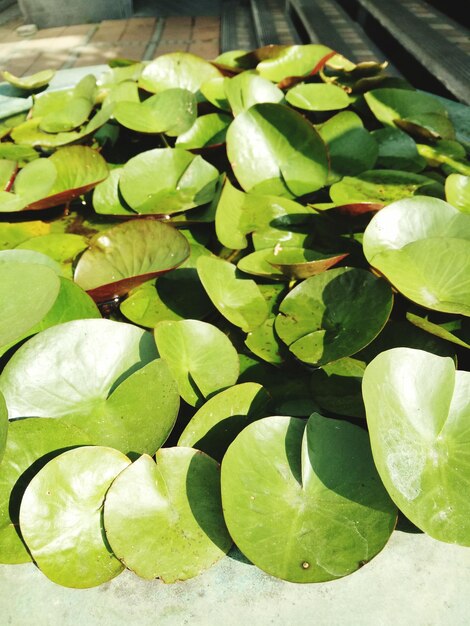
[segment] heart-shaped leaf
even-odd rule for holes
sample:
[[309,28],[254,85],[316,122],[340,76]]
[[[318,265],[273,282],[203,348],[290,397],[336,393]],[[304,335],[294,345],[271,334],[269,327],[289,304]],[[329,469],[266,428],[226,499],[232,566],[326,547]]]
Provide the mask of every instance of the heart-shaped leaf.
[[346,422],[326,418],[314,413],[306,424],[303,419],[284,417],[269,417],[249,425],[230,446],[222,463],[222,500],[227,527],[238,547],[257,566],[272,575],[293,582],[317,582],[335,579],[353,572],[373,558],[388,541],[396,521],[396,510],[381,482],[373,463],[367,432]]
[[339,87],[331,84],[313,83],[303,83],[295,86],[286,93],[286,100],[290,105],[304,110],[315,111],[332,111],[347,108],[351,102],[349,97],[345,91]]
[[170,136],[177,136],[188,130],[194,123],[196,119],[196,100],[193,93],[185,89],[175,88],[166,90],[149,98],[142,103],[125,101],[118,103],[113,112],[115,119],[124,126],[138,132],[145,133],[164,133]]
[[394,170],[371,170],[354,177],[345,176],[341,181],[332,185],[330,189],[330,196],[336,205],[344,205],[352,203],[369,202],[388,204],[406,197],[417,195],[425,195],[443,197],[443,189],[441,184],[429,177],[419,174]]
[[282,302],[276,320],[275,328],[279,336],[297,358],[304,362],[316,365],[323,365],[341,358],[354,354],[373,340],[384,326],[391,312],[393,298],[391,290],[385,281],[364,270],[356,268],[337,268],[309,278],[294,288]]
[[55,74],[54,70],[45,69],[31,75],[19,77],[5,70],[2,73],[3,79],[11,84],[20,90],[31,91],[44,87],[51,81]]
[[148,579],[160,578],[167,583],[192,578],[211,566],[228,552],[232,543],[225,526],[220,499],[220,477],[218,464],[208,456],[190,448],[170,448],[157,451],[156,464],[149,456],[142,456],[116,478],[106,496],[104,511],[104,522],[107,538],[115,554],[132,570],[141,577]]
[[119,184],[123,167],[117,167],[111,170],[107,178],[96,186],[93,192],[93,207],[96,213],[103,215],[118,215],[135,216],[136,214],[126,203],[119,192]]
[[302,232],[297,232],[300,226],[307,224],[306,232],[310,232],[309,216],[313,216],[317,213],[309,207],[283,197],[248,194],[238,190],[226,178],[217,207],[215,222],[217,236],[220,242],[228,248],[241,249],[248,247],[247,235],[253,233],[253,242],[255,249],[266,248],[272,248],[278,244],[283,245],[301,246],[307,236]]
[[166,361],[171,372],[178,385],[180,395],[187,403],[193,406],[200,406],[206,398],[215,393],[235,384],[239,374],[239,361],[237,353],[227,336],[220,330],[211,324],[195,320],[188,319],[179,321],[162,321],[156,327],[154,333],[159,354]]
[[227,98],[233,114],[236,116],[256,104],[270,102],[275,103],[279,103],[284,100],[284,93],[270,81],[260,76],[255,72],[244,72],[240,74],[224,81],[224,85]]
[[25,489],[34,476],[50,459],[69,448],[81,445],[89,445],[90,441],[87,435],[78,429],[61,421],[49,418],[38,419],[34,418],[10,421],[7,442],[3,461],[0,467],[0,562],[14,564],[27,562],[32,559],[21,537],[19,526],[19,511],[22,497]]
[[446,180],[445,186],[446,200],[452,205],[465,213],[470,213],[470,176],[463,175],[454,173],[449,175]]
[[174,53],[163,54],[146,65],[139,80],[139,86],[148,91],[154,93],[160,92],[172,88],[179,88],[186,89],[194,93],[198,92],[202,84],[209,79],[221,76],[220,71],[210,63],[193,54],[182,52],[172,52]]
[[309,122],[298,113],[280,104],[265,103],[255,105],[237,116],[227,131],[227,153],[237,179],[244,190],[290,197],[301,196],[319,189],[325,184],[328,172],[328,164],[325,144]]
[[426,164],[424,159],[419,155],[415,141],[407,134],[398,128],[386,127],[372,132],[372,134],[378,145],[378,154],[377,165],[386,169],[393,169],[402,170],[410,172],[419,172],[423,170]]
[[161,321],[167,320],[194,319],[203,319],[213,308],[200,280],[196,269],[198,257],[212,254],[205,248],[197,244],[190,244],[191,253],[187,260],[173,271],[154,280],[145,283],[132,291],[126,299],[120,304],[120,310],[129,320],[138,325],[153,328]]
[[[173,426],[179,407],[179,399],[176,385],[163,361],[158,359],[152,335],[131,325],[105,320],[78,320],[59,325],[41,332],[21,347],[9,361],[0,378],[0,388],[6,400],[10,418],[34,417],[54,417],[73,425],[88,434],[93,444],[112,446],[126,452],[153,453],[166,439]],[[49,363],[56,363],[52,369]]]
[[379,121],[388,126],[395,126],[396,120],[401,120],[425,113],[431,113],[447,117],[447,112],[444,106],[435,98],[430,94],[405,89],[391,88],[381,88],[369,91],[364,95],[366,102]]
[[273,47],[271,52],[268,46],[262,60],[258,64],[256,68],[261,76],[275,82],[279,82],[288,77],[301,77],[315,74],[322,68],[324,64],[334,53],[331,49],[323,45],[317,44],[310,44],[306,45],[282,46]]
[[0,465],[3,458],[7,439],[8,429],[8,413],[5,401],[3,396],[0,392]]
[[112,579],[123,570],[123,565],[112,553],[104,538],[102,523],[102,508],[105,495],[113,480],[131,462],[123,454],[110,448],[87,446],[66,452],[53,459],[32,479],[24,493],[20,510],[20,526],[23,537],[36,563],[43,573],[54,582],[67,587],[84,588],[96,586]]
[[0,347],[7,345],[23,336],[44,318],[54,305],[60,290],[60,281],[55,271],[49,267],[37,264],[16,262],[0,262],[0,300],[3,304],[0,308]]
[[407,297],[425,307],[443,312],[470,314],[470,283],[468,279],[470,266],[470,215],[463,213],[443,201],[433,198],[416,197],[403,200],[391,204],[374,216],[364,234],[364,253],[368,261],[391,281],[393,285]]
[[363,391],[371,442],[375,463],[386,488],[403,513],[416,525],[436,539],[470,546],[470,508],[467,496],[470,474],[468,455],[470,444],[468,424],[470,389],[470,373],[456,370],[452,359],[444,358],[422,351],[403,348],[397,348],[380,354],[369,364],[364,374]]
[[197,271],[204,288],[215,306],[223,316],[233,324],[240,327],[244,332],[249,332],[264,322],[268,314],[268,307],[255,281],[238,276],[235,266],[227,261],[216,257],[202,256],[197,261]]
[[221,461],[228,447],[239,433],[249,424],[262,417],[266,416],[270,397],[260,384],[248,382],[236,385],[210,398],[193,416],[178,440],[178,446],[185,446],[195,448],[204,452],[216,460]]
[[[124,167],[121,175],[119,187],[124,198],[131,208],[140,213],[168,214],[189,209],[210,202],[214,196],[219,175],[218,171],[200,156],[196,156],[180,148],[164,148],[143,152],[129,160]],[[156,177],[155,171],[159,173]]]
[[364,127],[360,117],[351,111],[344,111],[332,117],[317,128],[320,135],[325,142],[329,151],[330,166],[329,181],[334,182],[345,176],[354,176],[372,168],[375,164],[378,152],[377,143],[374,138]]
[[179,135],[175,143],[176,146],[187,150],[196,150],[219,145],[225,143],[226,135],[227,130],[232,120],[230,116],[224,114],[214,113],[200,116],[187,131]]
[[189,245],[185,237],[171,226],[152,220],[133,220],[116,226],[92,239],[89,249],[82,255],[75,269],[75,281],[98,302],[105,301],[125,294],[131,289],[154,277],[169,271],[181,264],[189,255]]

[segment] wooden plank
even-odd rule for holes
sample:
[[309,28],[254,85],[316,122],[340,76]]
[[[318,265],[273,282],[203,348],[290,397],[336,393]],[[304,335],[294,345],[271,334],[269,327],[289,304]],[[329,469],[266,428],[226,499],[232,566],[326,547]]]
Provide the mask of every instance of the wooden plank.
[[470,67],[469,56],[465,44],[469,42],[470,32],[421,0],[356,0],[357,5],[369,14],[391,34],[393,38],[442,83],[450,93],[463,102],[470,104]]

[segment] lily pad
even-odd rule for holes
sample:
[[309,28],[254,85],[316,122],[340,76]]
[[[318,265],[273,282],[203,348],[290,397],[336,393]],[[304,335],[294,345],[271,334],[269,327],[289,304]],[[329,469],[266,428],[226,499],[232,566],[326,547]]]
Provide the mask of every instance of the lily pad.
[[285,417],[269,417],[249,425],[228,449],[222,464],[222,500],[227,526],[237,546],[253,563],[271,575],[292,582],[318,582],[336,579],[351,573],[372,559],[385,546],[396,523],[396,510],[381,482],[373,463],[367,433],[354,425],[313,414],[307,423],[302,419]]
[[394,88],[381,88],[368,91],[364,96],[365,100],[373,113],[379,121],[388,126],[395,126],[396,120],[401,120],[424,114],[434,114],[447,117],[447,112],[443,104],[431,95],[423,92]]
[[236,116],[256,104],[269,102],[274,103],[281,103],[284,99],[284,93],[269,80],[260,76],[255,72],[244,72],[232,78],[225,80],[224,85],[225,89],[225,93],[233,114]]
[[220,242],[228,248],[243,249],[248,247],[247,235],[253,233],[254,249],[265,248],[272,248],[278,244],[283,245],[301,246],[307,237],[306,233],[312,231],[309,224],[304,232],[296,233],[297,226],[308,222],[309,216],[316,215],[315,210],[286,198],[245,193],[235,188],[227,178],[224,184],[217,208],[215,220],[216,233]]
[[389,127],[373,131],[372,134],[378,145],[378,154],[377,165],[385,169],[393,169],[402,170],[410,172],[419,172],[423,170],[426,164],[425,160],[418,152],[415,141],[406,133],[398,128]]
[[227,130],[232,120],[230,116],[224,114],[214,113],[200,116],[187,131],[179,135],[174,146],[188,150],[195,150],[219,145],[225,143]]
[[[459,337],[443,326],[432,322],[429,319],[421,317],[410,312],[405,315],[407,320],[417,327],[437,337],[466,348],[470,349],[470,344]],[[459,330],[463,326],[467,328],[466,319],[465,319],[458,323]],[[470,331],[470,326],[468,328]]]
[[392,291],[387,283],[364,270],[356,268],[337,268],[309,278],[294,288],[280,305],[280,312],[276,319],[275,329],[282,341],[288,345],[291,352],[302,361],[315,365],[323,365],[354,354],[373,340],[379,333],[387,321],[391,311],[393,300]]
[[331,84],[315,83],[303,83],[295,86],[286,93],[286,101],[291,105],[302,110],[315,111],[333,111],[347,108],[351,102],[349,97],[345,91],[339,87]]
[[8,430],[8,413],[5,401],[2,394],[0,392],[0,465],[3,458],[6,445]]
[[372,168],[377,160],[378,148],[376,140],[364,127],[360,117],[351,111],[344,111],[335,115],[317,128],[320,135],[327,145],[330,161],[330,170],[329,179],[332,183],[346,175],[353,176]]
[[323,410],[339,415],[350,417],[365,418],[365,410],[361,392],[362,378],[367,364],[357,358],[345,357],[315,370],[312,374],[311,383],[312,395]]
[[89,248],[80,258],[75,269],[75,281],[98,302],[105,301],[125,294],[131,289],[154,277],[173,269],[182,263],[189,255],[189,245],[184,236],[171,226],[152,220],[134,220],[119,225],[97,235],[92,240]]
[[20,524],[23,537],[37,565],[46,576],[56,583],[66,587],[85,588],[96,586],[112,579],[125,568],[112,553],[103,536],[102,517],[102,506],[106,492],[115,478],[131,461],[123,454],[110,448],[87,446],[65,452],[52,460],[32,479],[24,493],[20,510]]
[[325,185],[328,173],[328,163],[325,145],[316,131],[300,114],[280,104],[264,103],[255,105],[237,116],[227,132],[227,153],[237,179],[245,191],[250,191],[290,197],[301,196],[319,189]]
[[39,419],[31,418],[10,422],[4,459],[0,468],[0,562],[9,564],[24,563],[31,561],[31,557],[21,537],[19,526],[19,512],[21,501],[24,491],[32,478],[49,460],[67,449],[82,445],[89,445],[89,438],[79,429],[53,419],[47,418]]
[[179,88],[186,89],[194,93],[198,92],[202,84],[209,79],[221,76],[220,71],[210,63],[193,54],[182,52],[172,52],[174,53],[163,54],[146,65],[142,72],[139,82],[139,86],[149,92],[156,93],[173,88]]
[[415,197],[393,203],[378,213],[371,221],[364,234],[364,253],[369,262],[391,281],[398,290],[413,301],[428,308],[444,312],[470,314],[470,283],[468,279],[470,264],[470,216],[461,212],[443,201],[433,198]]
[[200,279],[210,299],[221,314],[233,324],[240,327],[244,332],[249,332],[264,322],[268,314],[268,307],[255,281],[238,276],[235,265],[216,257],[203,256],[198,259],[197,268]]
[[233,385],[237,382],[239,371],[239,362],[238,355],[230,340],[223,332],[213,325],[202,321],[188,319],[179,321],[162,321],[156,327],[154,333],[159,354],[166,361],[171,372],[178,385],[180,395],[187,403],[193,406],[200,406],[209,396]]
[[127,205],[119,191],[119,185],[120,179],[123,169],[122,167],[116,167],[110,171],[108,177],[94,188],[93,195],[93,207],[96,213],[103,215],[119,215],[134,216],[137,214]]
[[262,77],[275,82],[279,82],[288,77],[302,77],[312,75],[318,72],[329,58],[336,53],[326,46],[319,44],[309,44],[304,45],[283,46],[273,47],[272,53],[268,53],[262,56],[266,57],[259,62],[256,68],[259,73]]
[[196,119],[196,100],[193,93],[185,89],[176,88],[168,89],[149,98],[142,103],[125,101],[117,103],[113,113],[116,120],[122,125],[135,131],[143,133],[164,133],[170,136],[177,136],[188,130],[194,123]]
[[232,544],[223,518],[220,494],[220,477],[218,464],[208,456],[190,448],[170,448],[157,451],[156,464],[149,456],[142,456],[118,476],[107,493],[104,510],[104,522],[107,538],[115,554],[136,574],[147,579],[161,578],[166,584],[194,577],[225,556]]
[[58,262],[61,268],[61,274],[68,278],[72,279],[72,263],[77,255],[85,249],[88,244],[86,238],[80,235],[65,233],[50,233],[50,234],[34,237],[18,245],[17,249],[28,250],[34,250],[46,255]]
[[4,344],[0,344],[0,357],[9,349],[24,339],[45,329],[65,322],[80,319],[87,319],[100,318],[101,315],[94,301],[77,285],[70,280],[60,277],[60,288],[56,300],[44,317],[37,323],[29,328],[23,333],[18,335],[11,342]]
[[[208,163],[200,156],[196,156],[180,148],[162,148],[143,152],[129,160],[124,167],[120,179],[119,188],[125,201],[138,213],[149,214],[169,214],[190,209],[211,201],[215,194],[219,174],[216,168]],[[159,172],[157,177],[154,172]]]
[[26,91],[33,91],[46,86],[52,79],[55,75],[55,71],[47,69],[33,74],[31,75],[19,77],[5,70],[2,73],[3,79],[11,84],[18,89]]
[[178,446],[185,446],[195,448],[204,452],[216,460],[221,461],[228,447],[239,433],[249,424],[256,420],[266,416],[271,398],[260,384],[248,382],[236,385],[211,397],[193,416],[178,440]]
[[125,452],[154,453],[166,439],[173,426],[179,407],[179,399],[176,386],[165,364],[158,358],[151,334],[128,324],[96,319],[72,321],[45,330],[26,342],[8,362],[0,378],[0,388],[6,400],[10,419],[33,416],[38,418],[51,417],[78,427],[90,437],[91,444],[110,445]]
[[442,541],[470,546],[469,502],[466,496],[470,479],[470,470],[467,459],[470,445],[468,424],[470,389],[470,373],[456,370],[452,359],[444,358],[422,351],[403,348],[397,348],[381,354],[369,364],[364,374],[363,391],[371,442],[375,463],[386,488],[403,513],[416,525],[433,537]]
[[49,267],[33,263],[9,262],[1,262],[0,267],[0,299],[2,303],[0,310],[0,347],[7,345],[23,336],[44,318],[54,305],[60,290],[60,280],[55,271]]
[[420,174],[395,170],[373,170],[364,172],[356,177],[345,176],[341,181],[332,185],[330,189],[330,195],[333,201],[338,205],[362,202],[370,202],[387,204],[405,198],[416,195],[425,195],[443,197],[443,186],[431,178]]
[[470,213],[470,176],[463,175],[454,173],[449,175],[446,180],[445,186],[446,198],[447,202],[461,211],[465,213]]

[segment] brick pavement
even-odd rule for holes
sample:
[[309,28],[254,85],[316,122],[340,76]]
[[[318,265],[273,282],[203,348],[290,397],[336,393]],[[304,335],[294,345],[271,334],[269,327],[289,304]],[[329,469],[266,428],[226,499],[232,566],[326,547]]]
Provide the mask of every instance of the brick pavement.
[[175,16],[166,18],[146,17],[138,17],[125,20],[106,20],[99,23],[60,27],[39,30],[31,36],[21,36],[17,30],[23,23],[22,19],[17,17],[5,22],[0,21],[0,70],[7,70],[18,76],[31,74],[44,69],[63,69],[101,64],[118,57],[136,60],[149,60],[163,53],[175,51],[186,51],[210,59],[219,55],[220,39],[220,19],[215,16]]

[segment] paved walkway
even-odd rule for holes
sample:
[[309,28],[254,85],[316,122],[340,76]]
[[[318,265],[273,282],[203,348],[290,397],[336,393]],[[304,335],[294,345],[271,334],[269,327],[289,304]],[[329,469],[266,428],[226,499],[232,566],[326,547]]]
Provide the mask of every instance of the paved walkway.
[[187,51],[209,59],[216,57],[219,53],[220,41],[220,19],[215,16],[178,16],[162,18],[148,17],[137,17],[125,20],[109,20],[96,24],[87,24],[39,30],[27,36],[21,36],[21,27],[24,23],[16,4],[0,14],[0,70],[7,70],[18,76],[28,75],[47,68],[56,70],[107,63],[111,59],[118,57],[136,60],[151,59],[160,54],[173,51]]

